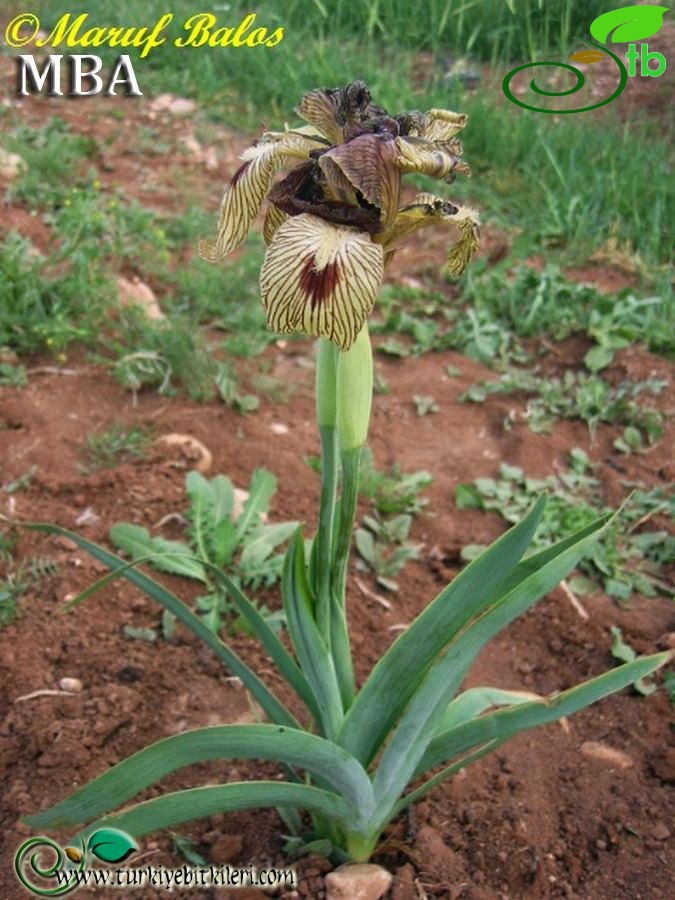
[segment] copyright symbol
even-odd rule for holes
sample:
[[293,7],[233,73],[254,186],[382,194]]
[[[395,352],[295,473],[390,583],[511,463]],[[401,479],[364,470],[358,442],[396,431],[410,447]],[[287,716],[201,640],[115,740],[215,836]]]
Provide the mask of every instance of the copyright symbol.
[[10,21],[5,30],[4,36],[6,44],[14,48],[20,48],[31,42],[39,31],[40,23],[36,15],[29,13],[22,13]]

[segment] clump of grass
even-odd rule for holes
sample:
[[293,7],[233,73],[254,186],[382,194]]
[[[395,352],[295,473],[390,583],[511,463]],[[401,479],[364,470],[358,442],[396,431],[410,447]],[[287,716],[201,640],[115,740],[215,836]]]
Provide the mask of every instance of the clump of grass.
[[[647,491],[640,487],[631,494],[617,514],[612,525],[577,566],[586,578],[570,580],[570,584],[579,594],[601,587],[609,595],[623,602],[636,593],[651,597],[660,592],[675,597],[675,589],[667,574],[667,566],[675,561],[675,538],[664,529],[642,530],[648,521],[660,515],[675,524],[675,501],[672,485]],[[549,494],[546,510],[533,540],[533,550],[542,549],[589,524],[599,515],[610,512],[602,500],[599,480],[592,474],[593,467],[584,451],[575,448],[569,455],[570,468],[544,479],[530,478],[518,467],[501,463],[498,478],[478,478],[471,484],[459,484],[455,492],[458,509],[475,508],[497,512],[509,523],[515,522],[545,489]],[[469,545],[462,551],[465,559],[473,558],[482,548],[478,545]]]
[[145,457],[152,438],[151,432],[146,428],[138,426],[126,426],[118,422],[114,422],[105,430],[97,434],[91,434],[87,436],[84,446],[88,462],[84,468],[84,472],[92,472],[100,469],[113,468],[126,459],[133,458],[140,459]]

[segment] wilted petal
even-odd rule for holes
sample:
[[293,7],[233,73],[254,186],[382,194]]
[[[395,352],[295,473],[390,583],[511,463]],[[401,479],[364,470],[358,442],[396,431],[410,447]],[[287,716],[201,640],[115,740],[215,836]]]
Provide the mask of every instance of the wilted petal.
[[438,198],[428,193],[421,193],[416,196],[412,202],[400,210],[393,224],[389,230],[375,239],[382,242],[389,256],[397,247],[415,231],[441,221],[456,226],[460,236],[458,242],[451,248],[448,259],[449,272],[454,276],[459,276],[479,245],[479,217],[476,211],[467,207],[457,206],[449,201]]
[[269,194],[270,201],[291,217],[306,213],[326,220],[334,224],[354,226],[370,233],[379,232],[381,225],[377,209],[359,205],[353,188],[344,176],[337,178],[328,184],[318,162],[313,160],[297,166],[282,180],[274,185]]
[[467,207],[460,207],[454,217],[454,223],[460,232],[460,237],[450,250],[448,257],[448,269],[451,275],[457,277],[462,273],[476,251],[479,247],[479,217],[477,211]]
[[456,134],[464,128],[468,120],[467,114],[438,109],[431,109],[425,115],[425,124],[420,136],[429,141],[434,142],[447,142],[452,140]]
[[262,140],[242,153],[241,158],[244,162],[235,173],[225,190],[221,204],[216,241],[201,241],[199,247],[200,256],[210,261],[216,261],[232,251],[243,241],[258,213],[275,175],[290,159],[307,159],[311,150],[324,146],[324,141],[318,141],[315,137],[297,132],[265,135]]
[[339,144],[344,140],[353,125],[374,117],[385,114],[384,110],[372,103],[370,91],[363,81],[358,81],[339,89],[318,89],[305,94],[296,110],[299,115],[326,136],[332,144]]
[[393,249],[407,239],[411,234],[420,229],[435,224],[439,221],[454,221],[454,217],[460,208],[449,201],[440,199],[429,193],[421,193],[416,195],[412,202],[399,210],[391,227],[385,232],[377,236],[376,240],[384,245],[388,251]]
[[396,140],[398,152],[397,163],[402,172],[409,173],[414,172],[449,181],[453,181],[455,171],[470,176],[469,167],[456,154],[451,152],[440,144],[431,143],[421,138],[409,137],[401,137]]
[[261,294],[270,329],[283,333],[298,331],[332,340],[343,350],[347,350],[355,340],[372,308],[383,274],[383,248],[372,242],[369,236],[351,228],[333,225],[313,215],[302,214],[291,218],[279,227],[267,252],[261,271]]
[[399,201],[401,174],[397,164],[398,153],[396,140],[388,135],[362,134],[346,143],[336,147],[321,155],[318,162],[329,184],[335,165],[360,194],[367,203],[377,208],[385,225],[390,223],[395,216]]

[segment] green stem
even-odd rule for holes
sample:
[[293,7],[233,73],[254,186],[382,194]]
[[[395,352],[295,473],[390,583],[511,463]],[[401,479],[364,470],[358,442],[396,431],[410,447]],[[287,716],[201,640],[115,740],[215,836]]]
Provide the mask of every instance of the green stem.
[[358,490],[361,446],[341,452],[342,476],[342,495],[337,511],[337,527],[335,535],[333,554],[331,625],[331,647],[336,666],[343,702],[346,709],[350,706],[354,696],[355,688],[352,657],[346,615],[346,581],[353,530],[358,498]]
[[316,538],[314,589],[317,600],[316,607],[316,618],[319,631],[329,646],[330,642],[331,553],[335,513],[338,470],[337,436],[335,427],[320,426],[321,452],[321,487],[319,520]]
[[316,379],[316,405],[321,445],[321,489],[318,528],[313,547],[311,581],[316,599],[316,619],[319,632],[330,647],[330,627],[332,552],[338,472],[336,413],[336,378],[339,349],[330,341],[321,339],[318,348]]

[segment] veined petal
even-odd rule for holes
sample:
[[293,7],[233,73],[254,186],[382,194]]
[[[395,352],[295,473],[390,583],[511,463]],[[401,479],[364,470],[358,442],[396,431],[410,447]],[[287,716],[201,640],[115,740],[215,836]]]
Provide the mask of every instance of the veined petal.
[[445,180],[449,182],[453,181],[455,171],[470,176],[469,167],[455,154],[451,152],[440,144],[435,144],[421,138],[409,137],[399,137],[396,141],[398,152],[397,163],[402,172],[407,173],[414,172]]
[[280,209],[273,203],[269,203],[265,217],[263,227],[263,237],[266,244],[270,244],[277,230],[284,221],[288,218],[287,214]]
[[370,91],[363,81],[358,81],[339,89],[319,89],[311,91],[304,95],[296,111],[302,118],[316,128],[329,139],[332,144],[339,144],[344,140],[351,127],[356,123],[384,114],[384,110],[372,103]]
[[420,136],[429,141],[445,143],[452,140],[456,134],[464,128],[468,120],[468,115],[447,110],[435,109],[431,109],[425,115],[425,125]]
[[371,241],[369,236],[349,227],[334,225],[308,213],[290,218],[279,227],[265,257],[260,276],[261,294],[270,329],[284,333],[298,331],[332,340],[343,350],[349,349],[360,331],[374,303],[383,276],[383,248]]
[[312,136],[293,132],[286,132],[277,136],[270,133],[254,146],[247,149],[240,155],[243,162],[226,187],[221,203],[216,239],[199,242],[199,254],[208,261],[216,261],[235,249],[244,239],[257,215],[274,177],[289,159],[307,159],[311,150],[324,145]]
[[455,225],[459,232],[459,240],[452,246],[448,258],[448,269],[453,276],[460,275],[479,246],[479,216],[476,210],[466,207],[457,206],[449,201],[438,198],[428,193],[419,193],[412,202],[400,210],[393,224],[389,230],[375,239],[382,242],[389,256],[407,238],[416,231],[440,221]]
[[477,211],[468,207],[459,207],[454,217],[454,223],[457,227],[460,235],[459,240],[451,247],[448,257],[448,271],[455,277],[460,276],[480,245],[479,218]]
[[376,237],[376,241],[383,244],[387,250],[393,250],[410,236],[414,232],[442,221],[452,221],[459,209],[455,204],[426,192],[416,195],[412,202],[399,210],[393,223],[389,229]]
[[318,161],[329,186],[334,178],[334,166],[338,168],[353,187],[357,189],[365,200],[380,211],[383,224],[387,225],[394,219],[399,202],[401,174],[397,164],[398,153],[396,140],[388,135],[363,134],[322,154]]

